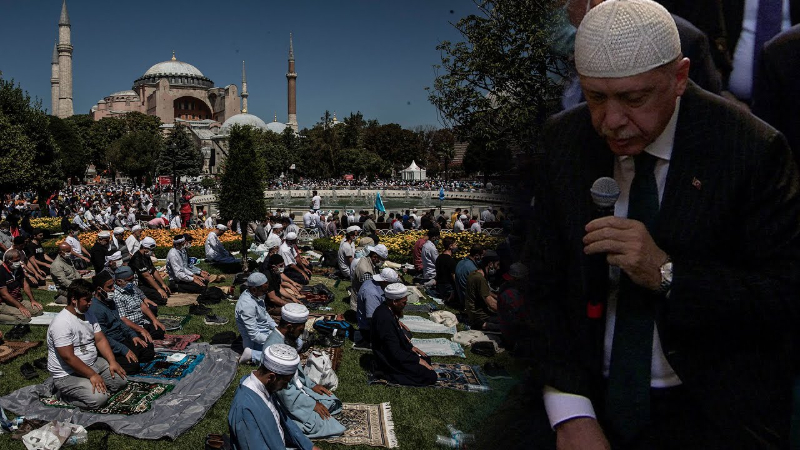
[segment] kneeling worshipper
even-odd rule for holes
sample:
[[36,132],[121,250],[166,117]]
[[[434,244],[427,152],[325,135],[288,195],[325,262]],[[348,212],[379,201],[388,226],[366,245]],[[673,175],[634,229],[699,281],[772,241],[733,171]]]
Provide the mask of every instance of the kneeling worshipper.
[[[42,305],[35,301],[30,285],[25,276],[20,253],[17,249],[9,249],[3,255],[3,263],[0,267],[0,318],[3,322],[26,323],[30,321],[31,316],[38,316],[42,314],[43,309]],[[23,301],[23,292],[28,299]]]
[[246,280],[247,289],[242,292],[236,304],[235,311],[235,321],[242,338],[244,350],[239,360],[240,363],[250,362],[260,363],[262,355],[262,351],[269,335],[273,332],[277,325],[268,313],[265,302],[267,293],[270,289],[270,283],[266,275],[259,272],[253,272]]
[[137,279],[137,285],[147,298],[151,300],[158,305],[166,305],[168,298],[171,292],[162,278],[157,272],[153,264],[151,257],[153,250],[156,246],[156,241],[150,237],[145,237],[141,242],[139,248],[133,255],[130,260],[129,266],[133,269]]
[[371,319],[376,308],[384,302],[384,289],[390,284],[400,282],[400,278],[396,271],[390,268],[383,268],[380,273],[373,276],[371,280],[368,280],[363,283],[357,294],[357,306],[356,311],[359,330],[362,339],[356,344],[360,346],[369,345],[371,341],[370,333]]
[[108,400],[112,394],[120,390],[127,384],[126,373],[115,360],[111,347],[95,317],[89,310],[92,303],[92,285],[86,280],[81,279],[73,281],[68,290],[68,305],[52,320],[47,332],[48,357],[47,364],[48,370],[52,376],[57,397],[64,401],[81,408],[94,409],[102,407]]
[[146,297],[133,281],[134,277],[133,270],[128,266],[120,266],[115,272],[115,284],[112,298],[117,307],[121,318],[125,324],[132,328],[148,342],[155,340],[163,339],[166,327],[156,318],[156,314],[148,303]]
[[109,242],[109,252],[112,253],[118,251],[120,251],[122,257],[122,261],[127,264],[132,256],[123,238],[125,230],[122,226],[118,226],[113,228],[112,236]]
[[[186,241],[184,235],[180,234],[173,237],[173,248],[168,251],[166,266],[170,281],[170,289],[175,292],[182,292],[200,294],[206,291],[207,280],[199,275],[195,275],[192,270],[188,267],[188,258],[185,262],[183,258],[182,248]],[[213,231],[209,236],[214,235]]]
[[310,279],[311,273],[304,268],[297,259],[298,255],[295,244],[297,239],[297,233],[293,232],[287,232],[285,239],[279,248],[279,254],[283,257],[285,266],[285,274],[293,281],[302,285],[307,285]]
[[215,229],[212,230],[208,235],[205,242],[205,253],[206,261],[213,264],[233,264],[240,263],[240,260],[232,256],[219,239],[228,229],[224,224],[217,224]]
[[114,278],[106,271],[102,271],[93,278],[94,294],[89,311],[94,316],[110,345],[116,361],[128,375],[134,375],[140,371],[140,364],[152,361],[155,355],[153,344],[145,342],[134,330],[126,325],[121,319],[115,303],[109,296],[114,290]]
[[110,238],[110,233],[107,231],[100,231],[93,246],[90,250],[90,257],[92,265],[96,273],[102,271],[105,265],[105,258],[108,254],[108,249]]
[[[321,439],[341,435],[346,429],[340,422],[331,416],[341,413],[342,403],[331,391],[308,378],[299,366],[295,376],[286,388],[275,394],[284,410],[308,438]],[[307,307],[301,304],[292,303],[282,306],[281,311],[281,319],[278,326],[267,339],[265,346],[276,344],[287,344],[299,350],[303,346],[300,337],[305,329],[305,324],[309,315],[309,311]]]
[[195,275],[199,276],[203,279],[206,284],[210,279],[210,274],[206,271],[201,269],[193,264],[190,259],[188,253],[188,249],[191,248],[194,238],[188,233],[183,234],[185,241],[185,243],[181,249],[181,254],[183,261],[185,267]]
[[231,438],[232,450],[283,450],[289,448],[296,448],[304,450],[318,450],[281,408],[275,394],[286,388],[293,378],[298,369],[300,358],[295,349],[285,344],[276,344],[266,348],[263,353],[259,368],[242,378],[232,401],[228,417],[229,430]]
[[377,362],[377,367],[375,375],[392,383],[413,386],[424,386],[434,384],[437,380],[438,376],[430,364],[430,358],[425,353],[413,346],[401,325],[399,319],[403,317],[403,310],[407,303],[408,290],[406,286],[400,283],[394,283],[387,286],[384,291],[385,301],[375,309],[372,317],[371,328],[372,350]]
[[276,310],[288,303],[299,303],[303,297],[301,293],[302,286],[289,278],[285,273],[285,265],[283,257],[278,254],[271,255],[262,263],[261,270],[267,277],[269,281],[269,289],[267,303],[268,309],[276,308]]

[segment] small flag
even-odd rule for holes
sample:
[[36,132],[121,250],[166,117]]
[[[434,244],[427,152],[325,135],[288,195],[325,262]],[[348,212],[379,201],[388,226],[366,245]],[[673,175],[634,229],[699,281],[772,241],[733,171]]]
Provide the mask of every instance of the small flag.
[[440,187],[440,188],[438,196],[440,201],[443,201],[445,198],[445,193],[443,187]]
[[378,211],[381,212],[385,212],[385,208],[382,201],[381,197],[380,192],[377,192],[375,202],[374,208]]

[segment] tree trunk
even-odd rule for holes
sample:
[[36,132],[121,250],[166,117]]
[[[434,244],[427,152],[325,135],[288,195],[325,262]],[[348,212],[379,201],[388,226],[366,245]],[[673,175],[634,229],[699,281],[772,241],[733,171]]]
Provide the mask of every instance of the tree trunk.
[[244,221],[240,221],[240,225],[242,230],[242,250],[241,248],[242,266],[243,272],[248,272],[248,252],[247,239],[248,231],[247,233],[248,222]]

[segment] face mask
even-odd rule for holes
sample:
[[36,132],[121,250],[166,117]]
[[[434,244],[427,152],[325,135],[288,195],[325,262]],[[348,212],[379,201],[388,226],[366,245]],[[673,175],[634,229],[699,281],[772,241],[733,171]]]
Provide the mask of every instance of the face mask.
[[476,265],[480,265],[482,259],[480,258],[476,258],[478,259],[474,259],[476,260],[474,261]]
[[275,269],[275,273],[280,274],[284,273],[285,268],[284,267],[280,267]]
[[488,275],[492,276],[496,274],[497,270],[492,268],[491,269],[487,269],[487,271]]
[[135,286],[133,282],[128,282],[123,288],[123,289],[125,292],[130,294],[134,292],[134,286]]
[[11,268],[14,270],[17,270],[21,268],[22,267],[22,263],[18,261],[19,262],[14,262],[11,264]]

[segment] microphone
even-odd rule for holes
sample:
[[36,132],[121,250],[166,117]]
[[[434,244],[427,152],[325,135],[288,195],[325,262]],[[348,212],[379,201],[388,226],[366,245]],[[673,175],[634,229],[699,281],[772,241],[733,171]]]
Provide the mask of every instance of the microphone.
[[[588,298],[587,305],[587,316],[591,319],[600,319],[603,314],[603,310],[609,288],[608,283],[609,268],[607,263],[605,254],[595,254],[588,257],[588,267],[586,293]],[[601,177],[596,180],[591,187],[590,192],[594,206],[592,219],[614,215],[614,206],[620,194],[620,188],[614,179],[609,177]]]

